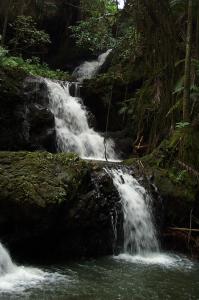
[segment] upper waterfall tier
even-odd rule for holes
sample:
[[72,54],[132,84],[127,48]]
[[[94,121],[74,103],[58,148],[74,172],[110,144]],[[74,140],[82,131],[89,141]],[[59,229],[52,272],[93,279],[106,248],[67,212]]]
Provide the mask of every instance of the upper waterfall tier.
[[[45,79],[48,90],[49,102],[51,112],[54,114],[55,120],[57,143],[58,150],[62,152],[74,152],[78,154],[83,158],[96,159],[105,159],[106,157],[111,160],[116,160],[117,158],[114,149],[114,144],[112,140],[108,139],[105,144],[104,138],[98,133],[94,131],[94,129],[90,128],[88,122],[87,111],[81,100],[77,95],[79,94],[77,90],[75,93],[75,97],[71,96],[69,91],[70,83],[58,82]],[[78,83],[74,86],[78,89]]]

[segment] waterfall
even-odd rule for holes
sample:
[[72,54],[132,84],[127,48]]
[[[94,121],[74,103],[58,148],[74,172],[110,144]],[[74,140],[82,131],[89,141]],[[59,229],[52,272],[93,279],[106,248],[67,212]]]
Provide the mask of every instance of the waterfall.
[[128,170],[124,171],[121,168],[117,169],[106,169],[106,170],[113,180],[113,182],[120,195],[123,210],[124,218],[123,228],[124,232],[124,253],[130,255],[134,254],[145,255],[149,253],[157,252],[159,251],[159,247],[151,209],[151,199],[146,190],[139,183],[134,177],[128,174]]
[[[123,166],[117,168],[109,167],[105,167],[105,170],[113,180],[113,182],[120,196],[123,212],[123,224],[124,240],[123,251],[118,255],[113,257],[117,260],[121,260],[128,263],[151,265],[162,265],[165,267],[171,267],[176,266],[182,263],[187,263],[186,259],[173,254],[161,252],[157,238],[157,234],[153,219],[152,208],[152,200],[151,198],[143,186],[141,186],[137,180],[133,176],[129,174],[129,170]],[[117,240],[116,224],[112,221],[114,235]],[[188,262],[190,269],[193,265],[189,262]],[[115,222],[117,222],[116,218]]]
[[[55,122],[57,141],[58,150],[62,152],[75,152],[83,158],[96,159],[105,159],[105,155],[104,138],[98,133],[94,131],[94,129],[90,128],[88,122],[88,114],[85,107],[82,102],[81,98],[78,97],[79,93],[78,91],[79,85],[75,84],[76,91],[75,92],[75,97],[70,95],[70,82],[63,82],[53,81],[45,79],[46,84],[48,89],[49,102],[49,107],[55,118]],[[114,149],[114,144],[112,140],[108,139],[106,142],[107,158],[111,160],[116,160],[117,158]]]
[[[88,113],[80,97],[79,88],[79,83],[77,82],[73,83],[57,81],[53,81],[48,79],[44,79],[48,90],[49,103],[49,107],[55,118],[55,123],[58,151],[65,152],[75,152],[82,158],[98,160],[103,160],[107,159],[113,161],[119,160],[114,150],[114,142],[110,139],[106,139],[106,144],[103,136],[98,133],[88,125]],[[85,62],[77,68],[75,70],[73,74],[80,83],[84,79],[93,77],[104,63],[111,50],[109,50],[99,56],[97,60],[88,62]],[[75,89],[74,97],[70,93],[70,87],[72,84]]]
[[99,70],[102,66],[105,63],[106,59],[112,50],[110,49],[104,53],[100,55],[99,56],[97,60],[90,61],[86,61],[79,66],[74,70],[73,75],[79,82],[81,82],[85,79],[91,79],[93,76],[97,74]]
[[11,272],[15,269],[15,265],[14,265],[10,256],[6,249],[5,249],[1,243],[0,244],[0,276],[4,275]]

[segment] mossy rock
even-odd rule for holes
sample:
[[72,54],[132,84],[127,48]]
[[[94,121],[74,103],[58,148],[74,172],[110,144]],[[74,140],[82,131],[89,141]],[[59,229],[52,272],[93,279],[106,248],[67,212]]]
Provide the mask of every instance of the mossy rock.
[[0,201],[13,201],[21,205],[25,204],[29,205],[34,204],[34,205],[42,208],[52,204],[61,203],[66,200],[66,197],[71,198],[77,189],[81,178],[87,170],[86,165],[83,161],[80,161],[76,155],[70,154],[64,154],[54,155],[44,152],[21,152],[17,153],[13,152],[0,152]]
[[0,152],[0,240],[5,243],[12,253],[25,258],[29,257],[37,258],[54,258],[61,257],[65,259],[72,257],[93,256],[111,254],[113,253],[113,244],[114,234],[112,226],[112,214],[115,210],[115,206],[120,204],[118,192],[116,190],[111,179],[105,171],[102,165],[82,160],[75,154],[69,153],[52,154],[47,152]]

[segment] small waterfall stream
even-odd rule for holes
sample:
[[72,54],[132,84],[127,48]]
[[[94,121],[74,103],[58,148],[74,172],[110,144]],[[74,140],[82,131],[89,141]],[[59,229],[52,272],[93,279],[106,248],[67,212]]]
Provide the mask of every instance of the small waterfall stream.
[[159,251],[159,246],[156,231],[154,224],[153,219],[151,208],[152,200],[145,189],[139,183],[132,175],[130,175],[128,170],[123,170],[125,169],[120,167],[116,169],[114,168],[105,168],[106,172],[110,175],[117,190],[120,195],[124,218],[123,224],[124,238],[124,245],[123,250],[125,254],[134,255],[136,254],[143,255]]
[[108,56],[112,50],[110,49],[100,55],[99,56],[97,60],[87,61],[86,61],[79,66],[74,70],[73,75],[79,82],[81,82],[85,79],[90,79],[95,75],[97,74],[99,70],[105,62]]
[[158,252],[159,248],[156,231],[153,220],[151,209],[152,200],[144,188],[138,182],[134,177],[128,174],[128,171],[124,172],[121,168],[117,169],[107,169],[107,171],[113,179],[113,182],[118,191],[121,198],[122,208],[123,208],[124,220],[123,228],[124,230],[124,253],[133,254],[140,254],[144,255],[153,252]]
[[[137,180],[133,176],[129,174],[129,170],[119,166],[117,167],[105,167],[105,170],[113,180],[113,182],[120,196],[124,218],[123,223],[124,243],[122,252],[114,258],[118,260],[123,260],[131,263],[154,264],[169,266],[175,265],[179,258],[178,256],[167,254],[160,251],[160,249],[156,229],[154,223],[152,209],[152,199],[143,186],[141,186]],[[117,239],[117,234],[115,234],[115,235]]]

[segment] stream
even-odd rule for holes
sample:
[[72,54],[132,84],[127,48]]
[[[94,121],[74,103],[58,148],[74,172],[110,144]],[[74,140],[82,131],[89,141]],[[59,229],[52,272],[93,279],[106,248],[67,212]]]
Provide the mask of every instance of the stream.
[[128,300],[161,299],[178,300],[199,299],[199,264],[191,261],[184,257],[170,254],[143,260],[138,257],[122,259],[121,257],[107,257],[94,260],[74,262],[70,262],[66,264],[49,266],[47,268],[43,267],[43,271],[37,271],[35,275],[31,269],[29,276],[25,272],[8,275],[4,279],[0,281],[0,299],[4,300],[11,299],[76,299],[80,300],[84,299],[101,300],[124,299]]

